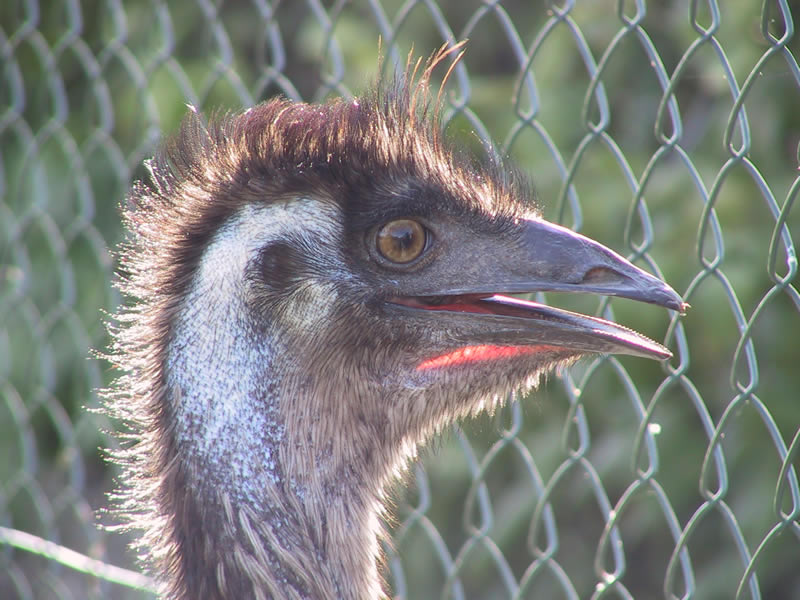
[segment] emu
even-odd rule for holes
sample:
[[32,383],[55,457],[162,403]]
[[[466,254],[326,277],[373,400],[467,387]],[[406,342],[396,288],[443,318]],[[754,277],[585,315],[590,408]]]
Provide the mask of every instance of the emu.
[[135,183],[122,215],[129,234],[120,251],[120,287],[128,301],[112,327],[111,359],[123,373],[107,395],[108,411],[127,425],[116,457],[124,466],[118,509],[127,527],[142,531],[136,546],[169,599],[363,599],[386,598],[380,571],[380,539],[388,489],[425,441],[457,419],[492,409],[513,389],[533,389],[542,374],[590,353],[622,353],[663,360],[672,356],[665,347],[619,324],[522,299],[517,295],[549,290],[621,296],[683,312],[685,305],[672,288],[597,242],[541,218],[523,178],[497,161],[481,167],[454,149],[441,133],[438,108],[426,99],[431,70],[449,54],[443,51],[431,58],[418,78],[416,68],[359,98],[314,105],[277,99],[206,125],[198,114],[190,113],[176,136],[149,165],[150,183]]

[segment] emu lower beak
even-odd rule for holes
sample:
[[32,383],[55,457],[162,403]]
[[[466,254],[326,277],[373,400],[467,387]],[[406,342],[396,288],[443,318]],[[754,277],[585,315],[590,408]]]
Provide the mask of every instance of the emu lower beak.
[[512,244],[498,248],[497,256],[466,256],[465,260],[480,260],[483,280],[460,285],[446,285],[434,290],[422,290],[412,296],[395,296],[389,302],[416,313],[418,317],[434,317],[450,334],[456,343],[465,346],[488,344],[502,346],[549,346],[571,350],[577,353],[621,353],[662,360],[673,356],[666,347],[630,329],[606,320],[504,295],[550,291],[587,293],[618,296],[665,307],[682,313],[689,307],[672,288],[603,245],[568,229],[542,220],[522,221]]

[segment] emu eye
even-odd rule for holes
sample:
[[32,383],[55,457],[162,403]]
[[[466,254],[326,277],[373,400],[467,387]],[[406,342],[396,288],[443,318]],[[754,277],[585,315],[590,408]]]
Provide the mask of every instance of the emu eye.
[[419,257],[425,249],[427,244],[427,231],[419,222],[409,219],[398,219],[387,223],[381,227],[377,234],[376,243],[378,252],[386,259],[394,263],[403,264],[409,263]]

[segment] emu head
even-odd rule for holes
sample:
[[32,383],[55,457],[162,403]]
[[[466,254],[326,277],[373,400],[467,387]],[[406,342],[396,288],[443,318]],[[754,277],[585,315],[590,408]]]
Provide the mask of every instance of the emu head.
[[421,102],[429,69],[416,86],[407,78],[355,100],[312,105],[278,99],[208,125],[191,113],[177,136],[150,165],[152,183],[137,183],[124,216],[131,237],[122,249],[123,290],[132,301],[120,316],[114,359],[127,373],[110,394],[111,411],[131,426],[135,444],[121,453],[130,486],[123,509],[132,526],[145,530],[140,547],[173,597],[374,597],[380,594],[377,538],[385,488],[426,438],[459,417],[490,408],[510,390],[534,386],[540,374],[588,353],[623,353],[659,359],[671,356],[666,348],[621,325],[530,301],[518,295],[550,290],[623,296],[681,311],[685,305],[670,287],[597,242],[542,219],[522,178],[502,165],[477,166],[441,137],[435,117]]

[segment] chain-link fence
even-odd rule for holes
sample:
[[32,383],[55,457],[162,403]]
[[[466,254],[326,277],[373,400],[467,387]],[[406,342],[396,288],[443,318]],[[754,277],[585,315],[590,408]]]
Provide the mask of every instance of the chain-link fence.
[[113,247],[120,237],[118,205],[163,133],[173,131],[190,103],[204,110],[245,107],[277,94],[310,101],[359,92],[376,76],[379,36],[390,66],[404,63],[409,48],[424,56],[447,40],[471,40],[445,92],[447,132],[481,154],[487,139],[533,177],[545,215],[608,244],[669,281],[694,308],[683,319],[625,301],[548,298],[615,319],[665,341],[676,356],[666,365],[628,358],[599,358],[578,364],[531,397],[443,436],[399,490],[392,547],[387,547],[387,579],[398,598],[800,598],[800,397],[800,295],[797,290],[798,146],[800,139],[800,70],[793,55],[793,19],[788,1],[664,2],[594,0],[557,2],[428,0],[123,2],[119,0],[3,1],[0,13],[0,598],[141,598],[151,594],[116,582],[148,583],[105,565],[137,569],[123,536],[96,528],[114,475],[97,448],[110,446],[111,422],[86,409],[98,406],[96,392],[114,376],[108,365],[89,356],[107,343],[102,311],[113,312],[119,298],[111,287]]

